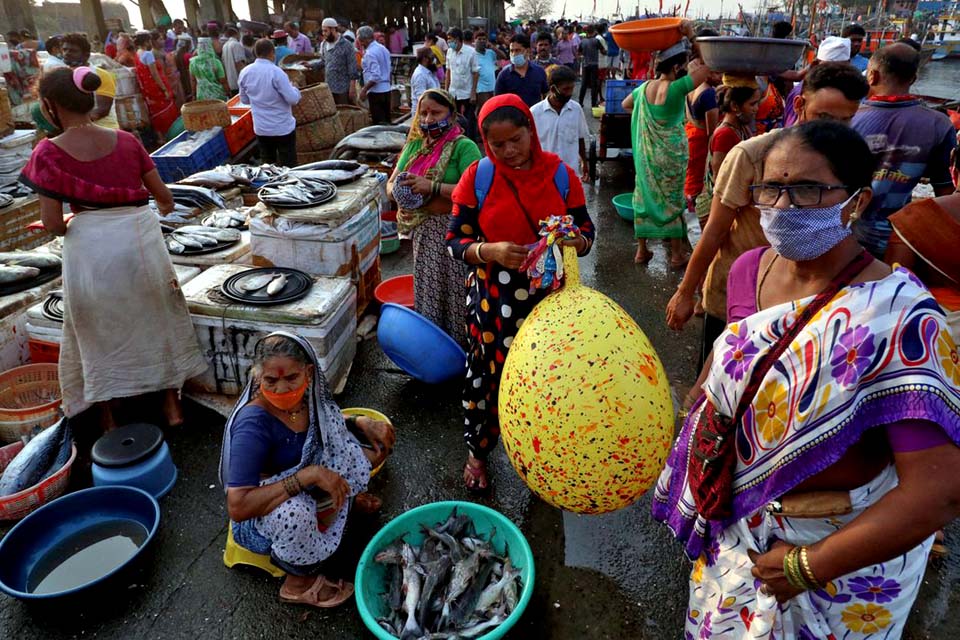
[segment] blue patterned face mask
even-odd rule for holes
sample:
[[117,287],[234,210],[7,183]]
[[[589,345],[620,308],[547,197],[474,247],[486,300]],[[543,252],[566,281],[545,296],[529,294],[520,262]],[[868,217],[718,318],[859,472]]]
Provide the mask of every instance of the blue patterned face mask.
[[445,119],[430,123],[420,123],[420,130],[426,135],[432,138],[439,138],[451,128],[453,124],[450,118],[443,118]]
[[844,202],[826,207],[799,208],[792,206],[788,208],[780,208],[760,206],[760,223],[765,236],[777,253],[787,259],[795,261],[803,261],[812,260],[821,256],[852,234],[848,225],[844,226],[841,221],[841,210],[860,193],[859,189]]

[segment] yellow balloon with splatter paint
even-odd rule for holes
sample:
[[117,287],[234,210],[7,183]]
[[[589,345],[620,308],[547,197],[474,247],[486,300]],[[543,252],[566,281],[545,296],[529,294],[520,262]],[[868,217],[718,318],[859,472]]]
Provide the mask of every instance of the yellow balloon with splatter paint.
[[532,491],[550,504],[576,513],[599,514],[629,506],[651,487],[662,470],[674,433],[674,410],[668,381],[658,355],[641,329],[621,307],[604,295],[580,284],[575,252],[567,246],[564,253],[565,286],[541,301],[522,324],[508,352],[501,381],[498,406],[503,443],[511,463]]

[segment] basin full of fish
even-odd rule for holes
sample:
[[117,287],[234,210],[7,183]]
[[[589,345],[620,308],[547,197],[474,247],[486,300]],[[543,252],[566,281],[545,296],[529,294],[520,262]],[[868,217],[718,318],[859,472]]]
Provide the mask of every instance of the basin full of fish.
[[241,233],[238,229],[219,228],[200,225],[186,225],[175,230],[165,236],[165,242],[170,253],[181,254],[213,249],[219,246],[224,247],[241,240]]
[[477,638],[491,631],[505,621],[517,606],[522,587],[520,570],[512,566],[506,552],[501,557],[491,543],[495,530],[486,538],[477,534],[472,519],[454,509],[446,521],[432,527],[422,526],[425,537],[421,546],[413,546],[401,539],[392,543],[375,556],[375,561],[386,566],[387,586],[384,596],[389,614],[376,620],[382,628],[401,640],[447,640]]
[[259,197],[261,201],[270,206],[278,208],[303,208],[320,205],[336,197],[338,187],[328,180],[307,175],[293,177],[289,176],[265,185],[259,192]]

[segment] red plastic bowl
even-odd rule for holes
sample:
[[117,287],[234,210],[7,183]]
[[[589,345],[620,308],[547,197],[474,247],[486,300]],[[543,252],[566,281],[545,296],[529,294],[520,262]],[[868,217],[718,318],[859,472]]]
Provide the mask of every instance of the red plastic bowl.
[[658,51],[666,49],[679,42],[682,36],[680,29],[682,18],[656,18],[637,20],[617,24],[610,27],[610,31],[619,47],[628,51]]
[[382,304],[392,303],[400,305],[412,310],[414,309],[414,277],[411,273],[386,280],[376,287],[374,293],[375,298]]

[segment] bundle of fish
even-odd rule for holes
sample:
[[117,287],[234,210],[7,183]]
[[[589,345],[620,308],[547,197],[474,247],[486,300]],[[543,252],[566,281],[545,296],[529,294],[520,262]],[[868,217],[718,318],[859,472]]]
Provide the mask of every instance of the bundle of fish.
[[414,547],[400,539],[376,555],[375,561],[387,566],[388,589],[384,596],[390,611],[389,616],[377,620],[382,628],[402,640],[448,640],[479,637],[503,623],[516,607],[522,588],[519,569],[513,567],[509,559],[498,555],[489,540],[477,535],[472,520],[466,515],[458,515],[455,508],[448,519],[434,528],[423,526],[425,539],[421,547]]
[[167,185],[173,196],[175,202],[187,206],[203,209],[215,208],[222,209],[226,207],[226,202],[217,192],[209,188],[197,186],[179,184]]
[[264,184],[282,177],[288,172],[287,168],[270,164],[254,165],[248,165],[244,164],[232,165],[229,164],[216,167],[213,171],[227,173],[234,177],[238,180],[249,184],[260,185]]
[[184,185],[207,187],[213,189],[221,189],[238,185],[250,185],[250,180],[221,169],[217,168],[198,172],[179,181],[177,184]]
[[14,494],[36,485],[49,477],[64,466],[71,456],[73,442],[71,430],[68,419],[64,418],[55,425],[41,431],[26,443],[23,449],[13,458],[0,477],[0,497]]
[[315,206],[336,198],[337,188],[333,183],[327,180],[305,175],[298,177],[288,176],[283,179],[268,184],[259,191],[259,197],[261,201],[273,207],[286,208]]
[[188,225],[179,228],[164,237],[169,252],[175,254],[182,254],[188,251],[194,251],[214,247],[222,243],[227,243],[239,241],[241,237],[241,232],[235,229],[223,229],[198,225]]
[[217,210],[213,212],[202,221],[204,226],[226,229],[231,228],[240,228],[247,225],[247,214],[243,212],[232,209]]
[[346,160],[325,160],[295,167],[289,171],[289,175],[299,178],[303,177],[326,180],[338,185],[351,183],[366,174],[369,169],[368,165]]
[[181,224],[187,224],[193,221],[195,214],[195,208],[190,206],[175,202],[174,210],[165,215],[161,215],[155,201],[151,199],[148,205],[163,223],[176,225]]
[[282,273],[271,273],[254,276],[248,279],[241,285],[241,289],[247,292],[252,293],[260,290],[266,287],[266,292],[268,296],[275,296],[282,292],[287,283],[287,276]]
[[42,270],[62,267],[62,258],[49,251],[32,250],[28,251],[0,252],[0,285],[8,285],[22,282],[39,276]]

